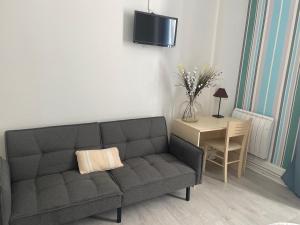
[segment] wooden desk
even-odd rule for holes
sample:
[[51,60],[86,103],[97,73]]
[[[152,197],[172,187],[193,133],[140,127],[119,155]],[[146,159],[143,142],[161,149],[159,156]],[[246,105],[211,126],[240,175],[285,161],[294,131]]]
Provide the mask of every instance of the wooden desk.
[[198,147],[200,147],[204,141],[209,139],[225,137],[226,132],[227,124],[230,121],[242,121],[239,119],[231,117],[217,118],[211,116],[208,116],[204,117],[200,117],[198,121],[194,123],[189,123],[185,122],[180,119],[175,119],[172,125],[172,133],[197,146]]

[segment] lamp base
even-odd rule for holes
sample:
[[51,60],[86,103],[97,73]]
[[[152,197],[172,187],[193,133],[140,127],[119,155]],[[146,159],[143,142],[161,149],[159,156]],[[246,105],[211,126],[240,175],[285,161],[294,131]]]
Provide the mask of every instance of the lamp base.
[[222,115],[212,115],[213,117],[220,118],[224,118],[224,116]]

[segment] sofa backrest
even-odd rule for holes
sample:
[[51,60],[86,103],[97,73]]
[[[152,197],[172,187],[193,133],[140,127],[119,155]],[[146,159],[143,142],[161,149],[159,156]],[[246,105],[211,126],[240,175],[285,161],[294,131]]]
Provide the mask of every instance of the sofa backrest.
[[102,142],[104,147],[118,147],[120,153],[121,159],[125,159],[142,156],[150,154],[166,152],[168,147],[168,140],[167,133],[166,122],[164,117],[154,117],[152,118],[136,119],[117,121],[100,123],[100,130],[102,137]]
[[77,168],[77,163],[74,152],[78,149],[97,148],[102,148],[99,127],[99,123],[91,123],[87,124],[84,124],[50,127],[21,130],[9,131],[5,132],[7,158],[9,162],[12,182],[22,180],[35,178],[37,176],[51,174]]

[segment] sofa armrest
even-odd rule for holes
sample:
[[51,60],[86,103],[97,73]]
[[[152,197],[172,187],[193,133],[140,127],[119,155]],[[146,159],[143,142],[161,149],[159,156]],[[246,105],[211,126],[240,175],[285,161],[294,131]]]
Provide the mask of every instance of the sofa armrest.
[[202,179],[202,166],[203,154],[203,150],[184,140],[173,134],[171,134],[170,141],[169,152],[175,156],[177,158],[195,170],[196,174],[196,183],[194,184],[200,184]]
[[9,223],[10,218],[11,214],[11,187],[10,174],[8,162],[0,157],[0,225],[8,225]]

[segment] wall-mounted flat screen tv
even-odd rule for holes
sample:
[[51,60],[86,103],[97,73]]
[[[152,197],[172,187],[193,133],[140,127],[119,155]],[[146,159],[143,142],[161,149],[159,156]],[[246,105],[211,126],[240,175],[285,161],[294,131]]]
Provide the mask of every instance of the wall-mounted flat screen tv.
[[178,19],[171,17],[159,15],[152,13],[143,12],[139,11],[135,11],[134,22],[134,27],[133,42],[143,44],[155,45],[159,46],[168,47],[174,47],[176,43],[176,39],[177,27]]

